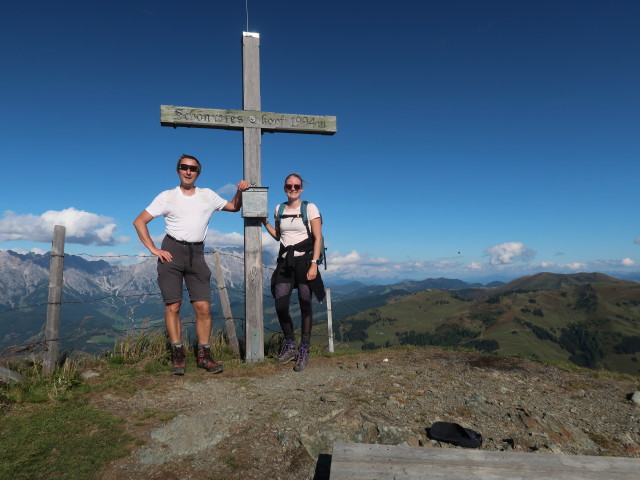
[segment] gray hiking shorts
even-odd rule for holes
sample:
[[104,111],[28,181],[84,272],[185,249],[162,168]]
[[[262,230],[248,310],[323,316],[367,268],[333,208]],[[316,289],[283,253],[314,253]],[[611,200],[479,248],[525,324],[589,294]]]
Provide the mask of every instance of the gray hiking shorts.
[[183,280],[186,285],[191,302],[202,301],[210,301],[210,282],[211,272],[205,260],[203,243],[191,243],[178,241],[167,235],[162,242],[161,249],[168,251],[172,254],[172,261],[163,263],[159,259],[157,266],[158,282],[165,304],[180,302],[183,297],[182,290]]

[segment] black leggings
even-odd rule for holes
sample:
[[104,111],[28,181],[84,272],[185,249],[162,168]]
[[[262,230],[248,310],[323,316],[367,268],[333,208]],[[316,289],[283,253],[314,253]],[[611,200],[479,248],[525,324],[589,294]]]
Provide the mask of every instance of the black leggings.
[[[295,340],[294,326],[289,311],[291,293],[294,287],[293,283],[275,283],[275,308],[285,339],[290,340]],[[301,313],[301,342],[306,344],[310,343],[312,325],[312,294],[309,286],[305,283],[298,283],[296,287],[298,291],[298,297]]]

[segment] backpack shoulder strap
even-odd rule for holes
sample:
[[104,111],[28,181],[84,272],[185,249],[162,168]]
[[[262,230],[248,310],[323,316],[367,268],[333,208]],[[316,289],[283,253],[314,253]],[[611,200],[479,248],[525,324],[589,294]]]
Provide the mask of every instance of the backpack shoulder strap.
[[311,230],[309,226],[309,224],[307,212],[307,207],[308,203],[307,201],[303,201],[300,208],[300,212],[302,219],[303,222],[306,228],[308,235],[309,239],[313,239],[313,235]]
[[279,223],[282,217],[285,207],[285,203],[280,203],[282,204],[279,204],[276,218],[276,222]]
[[307,207],[308,203],[307,201],[303,201],[301,205],[301,209],[300,209],[302,217],[303,222],[307,228],[308,230],[308,224]]

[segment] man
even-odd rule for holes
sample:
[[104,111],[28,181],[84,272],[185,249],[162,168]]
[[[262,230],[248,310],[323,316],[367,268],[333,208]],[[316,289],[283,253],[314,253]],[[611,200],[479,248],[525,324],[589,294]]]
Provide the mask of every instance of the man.
[[[242,179],[237,185],[238,190],[231,201],[226,201],[210,189],[194,187],[201,170],[201,164],[194,156],[182,155],[176,164],[181,186],[160,193],[153,201],[135,220],[133,224],[141,241],[158,260],[158,281],[165,305],[165,323],[171,345],[173,368],[173,374],[183,376],[186,364],[185,348],[181,342],[181,324],[179,315],[182,299],[182,285],[184,280],[196,314],[197,366],[215,374],[223,371],[223,365],[214,361],[211,356],[210,339],[212,324],[210,309],[210,271],[204,258],[204,243],[210,218],[217,211],[238,212],[242,204],[241,192],[249,188],[250,184]],[[149,233],[147,223],[161,215],[165,217],[166,233],[160,249],[156,247]]]

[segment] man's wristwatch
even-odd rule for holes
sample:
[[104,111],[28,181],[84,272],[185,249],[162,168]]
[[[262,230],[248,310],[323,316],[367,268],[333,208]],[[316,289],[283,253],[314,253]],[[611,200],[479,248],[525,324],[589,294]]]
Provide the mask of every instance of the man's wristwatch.
[[312,258],[311,263],[320,264],[322,263],[321,260],[317,259],[319,260],[313,260]]

